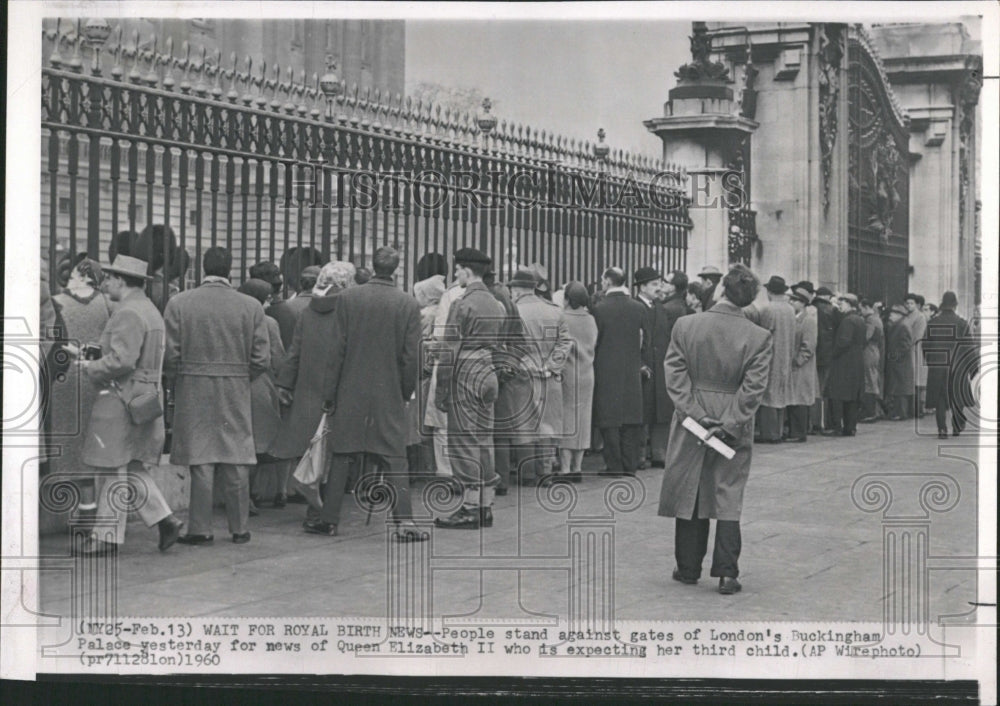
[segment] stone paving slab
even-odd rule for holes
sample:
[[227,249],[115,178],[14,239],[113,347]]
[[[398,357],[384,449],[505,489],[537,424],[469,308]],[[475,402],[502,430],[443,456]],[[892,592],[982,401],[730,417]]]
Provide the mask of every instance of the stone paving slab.
[[[697,587],[672,582],[674,521],[656,516],[662,470],[642,470],[632,482],[642,505],[614,516],[614,612],[618,619],[799,620],[880,620],[885,600],[882,584],[883,514],[864,512],[852,501],[851,487],[863,475],[873,473],[911,474],[891,477],[893,499],[904,513],[920,513],[919,487],[933,474],[945,474],[959,491],[952,509],[930,516],[930,555],[961,556],[973,553],[976,535],[976,467],[950,455],[969,456],[956,440],[943,441],[916,433],[912,424],[864,425],[853,439],[811,437],[807,444],[761,445],[755,448],[754,463],[745,496],[743,520],[742,594],[720,597],[707,570]],[[385,614],[387,549],[384,517],[378,514],[366,525],[364,511],[347,496],[340,536],[331,539],[302,533],[303,506],[265,509],[251,521],[252,541],[246,545],[231,544],[221,509],[215,516],[216,544],[210,547],[176,547],[162,555],[156,550],[156,531],[131,522],[128,542],[117,558],[120,616],[376,616]],[[434,530],[434,542],[419,548],[453,569],[433,571],[433,611],[459,622],[507,618],[538,620],[565,613],[571,593],[595,587],[571,588],[567,566],[567,513],[550,511],[561,497],[531,488],[512,488],[509,496],[496,499],[494,528],[480,532]],[[932,571],[928,587],[932,614],[964,614],[975,597],[975,571],[959,569]],[[605,500],[609,479],[594,475],[602,465],[598,456],[585,458],[585,481],[573,487],[577,497],[572,517],[609,515]],[[64,615],[69,609],[70,588],[67,575],[44,571],[39,600],[44,611]],[[486,559],[480,568],[461,569],[466,558],[483,556],[516,567],[519,555],[534,563],[520,570],[495,570]],[[43,555],[67,555],[66,536],[42,537]],[[413,497],[416,511],[429,521],[419,485]]]

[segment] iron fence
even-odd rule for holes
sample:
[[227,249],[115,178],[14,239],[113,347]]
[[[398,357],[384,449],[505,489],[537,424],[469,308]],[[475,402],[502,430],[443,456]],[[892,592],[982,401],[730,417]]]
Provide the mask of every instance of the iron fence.
[[[54,288],[59,251],[82,252],[99,261],[114,234],[163,223],[177,234],[179,249],[191,255],[193,269],[179,287],[200,283],[202,254],[208,246],[223,245],[233,254],[233,280],[241,283],[251,263],[277,260],[292,248],[313,247],[323,256],[367,264],[376,248],[390,243],[404,255],[399,284],[409,289],[418,257],[429,252],[449,254],[459,247],[475,246],[492,255],[502,280],[520,263],[543,262],[555,287],[571,280],[594,281],[606,265],[618,265],[630,271],[641,265],[683,270],[690,224],[683,171],[658,162],[479,115],[464,114],[315,77],[312,87],[275,67],[254,73],[248,58],[243,72],[234,55],[228,67],[185,44],[176,58],[169,43],[164,53],[142,48],[136,34],[131,47],[121,39],[104,53],[111,70],[104,76],[96,48],[58,29],[46,32],[48,60],[42,71],[43,185],[42,231]],[[164,241],[164,262],[175,257]]]

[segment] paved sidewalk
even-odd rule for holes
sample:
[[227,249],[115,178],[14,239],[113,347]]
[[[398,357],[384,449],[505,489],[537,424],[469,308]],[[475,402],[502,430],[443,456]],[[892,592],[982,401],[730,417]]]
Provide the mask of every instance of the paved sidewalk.
[[[862,425],[856,438],[810,437],[807,444],[757,445],[743,510],[742,594],[726,597],[717,594],[705,562],[705,576],[696,587],[672,582],[674,521],[656,516],[662,470],[643,470],[632,484],[642,505],[613,519],[614,616],[629,620],[882,620],[883,603],[883,528],[885,515],[921,517],[925,506],[954,505],[948,510],[928,514],[931,557],[969,556],[976,547],[977,473],[973,435],[940,442],[933,433],[933,419],[923,419],[916,431],[913,422]],[[302,533],[303,506],[263,510],[251,520],[252,542],[239,546],[231,544],[221,509],[216,511],[216,544],[210,547],[176,546],[164,555],[156,550],[156,531],[131,522],[128,541],[116,560],[119,616],[384,616],[389,555],[383,513],[365,525],[365,513],[348,496],[339,537],[327,538]],[[433,614],[470,615],[470,620],[566,614],[570,591],[567,511],[553,511],[561,496],[547,496],[549,509],[541,507],[536,489],[513,487],[509,496],[496,499],[494,528],[479,532],[434,530],[432,543],[411,546],[448,566],[433,573]],[[966,613],[975,596],[975,573],[967,569],[932,570],[929,587],[930,615]],[[70,615],[70,572],[42,572],[40,607],[47,614]],[[606,516],[609,479],[586,474],[571,517]],[[877,508],[891,493],[891,504],[884,511],[864,512],[852,500],[852,486],[862,475],[892,473],[859,500]],[[42,537],[41,550],[53,564],[66,563],[68,541],[65,535]],[[588,456],[584,470],[593,474],[602,466],[599,457]],[[919,488],[936,479],[937,485],[921,494]],[[414,492],[415,507],[420,506],[420,486]]]

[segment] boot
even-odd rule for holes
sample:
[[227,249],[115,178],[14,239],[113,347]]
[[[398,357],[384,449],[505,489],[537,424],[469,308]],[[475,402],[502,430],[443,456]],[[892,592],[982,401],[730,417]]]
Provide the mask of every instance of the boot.
[[184,524],[172,514],[158,522],[159,536],[159,542],[158,546],[160,551],[164,552],[176,543],[180,534],[180,529]]

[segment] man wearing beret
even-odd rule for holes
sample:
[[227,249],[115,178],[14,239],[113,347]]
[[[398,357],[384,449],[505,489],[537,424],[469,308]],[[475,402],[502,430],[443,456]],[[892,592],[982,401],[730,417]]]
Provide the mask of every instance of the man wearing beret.
[[434,404],[447,415],[448,431],[447,452],[456,478],[461,482],[463,490],[463,506],[450,516],[436,519],[435,526],[445,529],[478,529],[493,526],[492,506],[497,477],[494,468],[492,441],[495,402],[498,394],[498,382],[494,367],[494,359],[503,316],[495,298],[481,280],[493,262],[486,254],[471,248],[464,248],[455,253],[455,277],[462,289],[461,297],[451,305],[442,338],[443,350],[439,351]]

